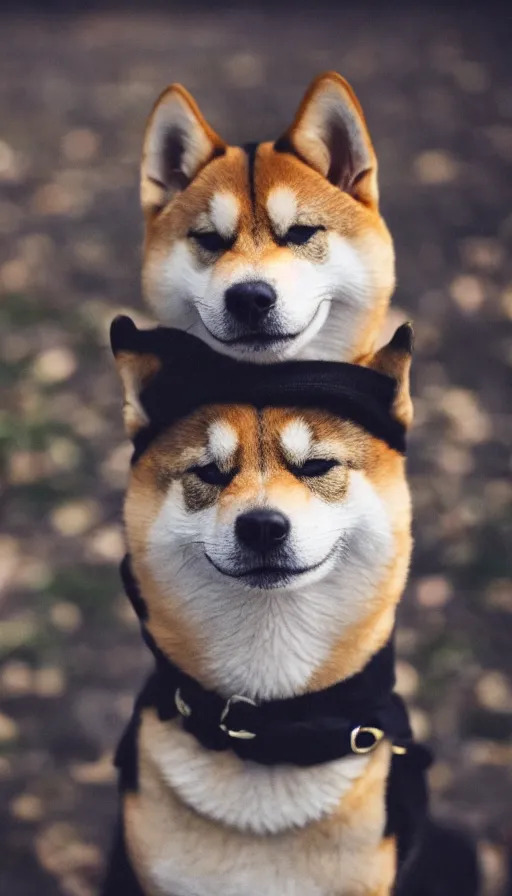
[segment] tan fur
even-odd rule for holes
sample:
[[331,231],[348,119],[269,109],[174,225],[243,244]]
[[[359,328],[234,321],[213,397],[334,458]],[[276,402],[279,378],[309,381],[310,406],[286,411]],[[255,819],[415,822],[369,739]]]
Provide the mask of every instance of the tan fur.
[[161,366],[161,362],[155,356],[140,355],[135,358],[126,353],[119,353],[117,360],[118,368],[123,385],[125,397],[123,413],[126,431],[129,437],[133,437],[139,428],[147,423],[146,416],[139,402],[139,394],[146,383],[157,373]]
[[411,426],[413,418],[413,408],[409,388],[409,376],[411,361],[410,354],[401,350],[390,350],[389,346],[384,346],[369,360],[368,364],[371,368],[397,378],[398,385],[395,400],[395,417],[407,427]]
[[[228,518],[264,490],[270,503],[285,491],[288,500],[306,508],[317,486],[289,473],[280,437],[287,424],[299,419],[309,427],[314,443],[328,448],[344,464],[326,474],[333,479],[332,501],[343,501],[343,481],[355,471],[367,477],[389,511],[393,535],[393,556],[361,619],[341,636],[306,684],[305,690],[316,690],[358,672],[387,639],[393,626],[395,610],[406,579],[411,548],[410,505],[403,457],[353,423],[339,420],[323,412],[271,408],[258,413],[253,408],[238,406],[204,408],[162,433],[133,468],[125,506],[126,533],[135,573],[149,611],[148,628],[162,651],[206,686],[217,687],[203,660],[203,634],[170,592],[164,598],[149,569],[146,554],[148,531],[165,501],[166,481],[183,479],[192,464],[204,462],[208,429],[213,421],[223,421],[237,434],[237,447],[232,461],[240,472],[216,497],[217,513]],[[173,894],[171,880],[168,888],[158,884],[158,870],[171,855],[174,869],[193,867],[197,879],[217,881],[227,896],[238,896],[222,884],[245,867],[254,877],[254,889],[244,889],[242,896],[261,892],[258,882],[270,867],[285,881],[296,879],[310,892],[324,896],[390,896],[396,871],[396,845],[393,838],[384,838],[385,794],[391,751],[390,744],[383,740],[328,817],[267,836],[218,823],[189,807],[166,782],[154,757],[157,743],[171,743],[190,760],[201,761],[202,747],[182,730],[180,720],[162,724],[152,709],[145,709],[139,732],[139,791],[125,795],[123,810],[129,854],[147,895]],[[371,363],[394,374],[398,382],[396,414],[408,418],[408,355],[384,348]],[[207,755],[215,769],[211,784],[225,788],[239,777],[243,763],[229,752]],[[129,367],[136,382],[137,357],[124,355],[119,361],[120,372]],[[178,884],[177,894],[192,892]],[[143,358],[141,370],[148,370],[148,358]],[[323,499],[330,500],[327,484]]]

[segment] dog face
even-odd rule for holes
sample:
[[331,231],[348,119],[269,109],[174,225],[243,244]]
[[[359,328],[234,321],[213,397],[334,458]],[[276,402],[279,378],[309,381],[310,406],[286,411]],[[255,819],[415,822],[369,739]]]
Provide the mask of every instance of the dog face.
[[279,140],[245,149],[226,145],[205,121],[192,98],[181,86],[171,86],[158,99],[147,125],[141,171],[141,193],[146,225],[143,277],[144,293],[161,323],[190,330],[220,352],[260,362],[273,361],[296,356],[356,360],[372,351],[394,284],[394,260],[391,238],[378,210],[377,162],[360,106],[347,82],[332,72],[317,79],[309,89],[290,128]]
[[[186,591],[209,586],[212,580],[226,589],[264,591],[271,589],[292,590],[323,578],[340,562],[341,555],[363,534],[372,564],[388,554],[390,538],[389,519],[368,474],[367,465],[375,462],[370,439],[356,426],[317,412],[270,409],[260,412],[245,406],[212,406],[199,411],[164,434],[136,466],[133,475],[133,493],[145,502],[144,494],[151,493],[155,514],[146,534],[146,554],[155,573],[175,582]],[[128,529],[132,515],[139,517],[139,509],[130,492],[127,504]],[[185,560],[182,578],[178,570]]]
[[[203,642],[206,654],[213,644],[219,676],[228,676],[230,665],[248,677],[235,682],[245,693],[269,671],[255,645],[259,637],[266,648],[281,637],[287,642],[282,657],[290,648],[295,631],[297,653],[289,663],[282,659],[286,685],[280,684],[280,694],[313,671],[312,657],[324,654],[335,631],[356,622],[373,610],[375,602],[399,599],[381,594],[378,587],[391,569],[397,583],[405,579],[410,548],[410,508],[403,456],[356,424],[321,411],[269,408],[259,411],[250,406],[217,405],[204,407],[162,431],[133,465],[125,505],[126,534],[134,566],[150,602],[150,616],[165,616],[161,629],[165,641],[182,626],[184,630],[170,648],[180,650],[190,639]],[[126,390],[125,416],[131,436],[148,422],[138,401],[141,384],[158,373],[158,360],[122,352],[116,358]],[[371,362],[383,372],[392,372],[398,382],[394,413],[403,422],[409,421],[411,411],[407,384],[410,355],[390,345]],[[225,648],[232,638],[242,638],[243,647]],[[274,685],[267,682],[257,692],[275,693]],[[251,659],[242,659],[251,643]]]

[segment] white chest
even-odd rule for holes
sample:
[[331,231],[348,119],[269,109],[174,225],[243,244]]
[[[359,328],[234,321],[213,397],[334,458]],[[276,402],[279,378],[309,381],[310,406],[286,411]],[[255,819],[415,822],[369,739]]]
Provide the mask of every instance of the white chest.
[[361,775],[369,760],[367,756],[353,756],[311,768],[299,768],[291,765],[272,767],[242,761],[229,752],[219,754],[204,750],[196,740],[182,729],[179,722],[170,724],[159,722],[154,714],[147,713],[141,733],[141,747],[163,781],[184,803],[202,816],[241,831],[262,835],[278,833],[293,828],[299,828],[326,817],[337,807],[344,795]]
[[[196,741],[173,724],[164,725],[148,712],[142,726],[140,741],[140,792],[127,800],[125,815],[130,852],[150,896],[325,896],[364,896],[384,877],[392,874],[387,857],[378,858],[384,824],[384,798],[360,806],[353,817],[325,823],[366,769],[367,763],[375,764],[375,757],[353,757],[313,769],[268,768],[242,763],[231,754],[211,754],[201,749]],[[383,792],[388,757],[383,755],[382,770],[377,777]]]

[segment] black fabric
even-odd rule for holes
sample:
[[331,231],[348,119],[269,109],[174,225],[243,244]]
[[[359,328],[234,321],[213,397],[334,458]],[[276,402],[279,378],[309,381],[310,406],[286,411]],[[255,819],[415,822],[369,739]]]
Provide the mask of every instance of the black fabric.
[[122,819],[118,819],[113,845],[109,858],[107,869],[100,896],[146,896],[135,874],[127,853]]
[[150,423],[135,436],[132,463],[136,462],[152,441],[167,427],[202,406],[229,403],[248,404],[259,409],[270,406],[308,408],[326,411],[356,423],[400,453],[404,453],[406,448],[405,429],[391,414],[397,384],[390,377],[369,368],[345,363],[321,361],[292,361],[261,365],[232,359],[218,353],[194,336],[179,330],[160,327],[150,330],[138,330],[129,317],[119,317],[112,323],[111,342],[114,355],[127,351],[158,356],[162,368],[141,391],[140,401]]
[[404,882],[407,881],[421,851],[425,826],[427,822],[428,794],[426,771],[432,760],[431,752],[424,746],[413,742],[411,732],[411,740],[407,741],[408,746],[405,754],[393,755],[387,785],[386,807],[387,817],[385,835],[396,835],[398,872],[395,885],[399,892],[408,892],[401,889]]
[[470,838],[463,833],[447,827],[429,819],[424,826],[422,835],[407,861],[402,867],[395,888],[395,896],[478,896],[481,892],[482,881],[475,845]]

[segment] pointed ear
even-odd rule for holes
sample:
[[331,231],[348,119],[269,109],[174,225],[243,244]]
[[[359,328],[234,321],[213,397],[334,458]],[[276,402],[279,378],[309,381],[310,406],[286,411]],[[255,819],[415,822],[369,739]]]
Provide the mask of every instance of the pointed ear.
[[180,84],[172,84],[160,95],[151,113],[145,130],[141,168],[141,203],[146,218],[151,218],[178,192],[184,189],[197,174],[212,158],[225,152],[226,144],[206,122],[193,98]]
[[338,187],[366,205],[378,207],[377,162],[362,110],[356,96],[347,81],[335,72],[328,72],[315,79],[305,95],[292,125],[274,146],[277,151],[292,152]]
[[140,401],[140,396],[142,391],[161,368],[161,362],[157,355],[142,350],[140,338],[142,334],[131,319],[126,316],[117,316],[112,323],[110,330],[110,338],[111,346],[124,391],[123,417],[127,434],[132,439],[141,428],[147,425],[149,421]]
[[409,322],[400,326],[389,343],[380,349],[367,365],[377,371],[385,374],[395,380],[397,384],[393,408],[394,417],[408,429],[411,425],[413,417],[413,407],[410,392],[410,370],[413,347],[413,331],[412,326]]

